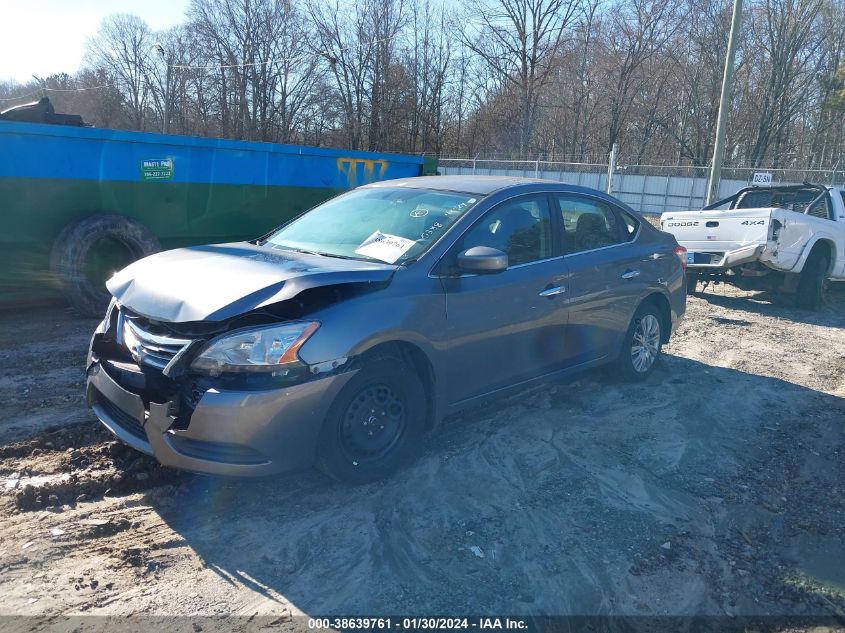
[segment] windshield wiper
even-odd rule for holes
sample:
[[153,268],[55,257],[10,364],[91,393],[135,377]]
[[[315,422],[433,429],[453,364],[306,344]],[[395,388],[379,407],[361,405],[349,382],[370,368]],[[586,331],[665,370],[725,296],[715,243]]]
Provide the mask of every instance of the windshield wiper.
[[322,256],[325,256],[325,253],[323,253],[316,251],[304,249],[288,247],[284,247],[290,250],[306,254]]
[[328,253],[311,250],[279,245],[272,248],[278,248],[284,250],[288,250],[301,253],[319,256],[342,259],[360,261],[379,261],[379,260],[365,256],[359,257],[354,257],[340,254]]
[[324,256],[325,254],[316,251],[298,248],[273,244],[269,241],[264,243],[265,247],[269,245],[272,249],[277,250],[285,250],[307,254]]

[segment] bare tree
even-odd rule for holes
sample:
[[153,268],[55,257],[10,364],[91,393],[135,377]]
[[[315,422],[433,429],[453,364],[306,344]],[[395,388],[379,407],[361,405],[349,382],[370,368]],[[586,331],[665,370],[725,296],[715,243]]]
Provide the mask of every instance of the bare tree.
[[[688,10],[685,14],[685,28],[679,30],[668,44],[665,54],[654,56],[653,61],[657,68],[665,67],[671,74],[669,81],[671,94],[661,94],[662,108],[655,123],[677,148],[678,160],[688,160],[694,165],[707,165],[711,155],[719,101],[732,8],[732,0],[689,0]],[[741,51],[738,59],[744,58]]]
[[374,54],[372,36],[367,30],[368,22],[364,14],[366,9],[358,3],[350,9],[341,9],[340,3],[336,0],[333,5],[320,1],[309,4],[309,12],[317,34],[315,52],[324,57],[329,67],[343,115],[346,144],[350,149],[362,149],[364,141],[367,96],[370,88],[370,70]]
[[[21,85],[0,82],[1,107],[49,93],[61,110],[78,112],[97,126],[158,130],[164,120],[179,133],[341,146],[350,148],[534,158],[539,155],[599,161],[614,142],[619,143],[623,161],[708,164],[710,157],[732,0],[633,0],[623,3],[600,0],[470,0],[456,11],[436,0],[306,0],[307,4],[278,0],[191,0],[186,23],[163,33],[152,33],[138,17],[123,15],[109,16],[89,45],[84,69],[75,76],[60,74]],[[845,0],[747,0],[738,52],[727,144],[729,162],[841,169],[845,145]]]
[[87,43],[86,64],[91,69],[102,69],[110,75],[123,95],[134,129],[144,130],[150,95],[147,68],[153,43],[148,25],[137,16],[126,14],[117,14],[104,19],[96,36]]
[[[755,68],[760,88],[755,102],[759,103],[756,137],[748,158],[757,166],[767,156],[773,144],[779,147],[785,142],[784,133],[790,121],[800,108],[802,102],[819,66],[818,53],[824,41],[823,32],[818,26],[823,0],[763,0],[762,6],[758,7],[758,19],[753,23],[756,27],[753,33],[760,46]],[[775,161],[780,159],[776,154]]]
[[605,58],[611,103],[607,131],[607,152],[617,143],[628,120],[628,116],[638,84],[646,78],[641,72],[645,63],[660,52],[680,26],[681,5],[673,0],[631,0],[625,3],[616,5],[610,11],[611,30],[606,35],[605,45],[608,53]]
[[442,6],[436,14],[429,0],[425,0],[421,5],[413,4],[411,25],[412,37],[410,49],[403,64],[408,68],[412,78],[413,88],[413,97],[409,114],[410,119],[408,132],[409,140],[407,149],[411,151],[432,151],[439,152],[441,145],[445,89],[451,58],[447,12]]
[[173,118],[174,113],[181,111],[180,102],[184,97],[184,78],[180,76],[179,71],[188,61],[187,54],[190,49],[185,41],[188,36],[184,26],[179,25],[163,32],[150,34],[155,43],[151,47],[152,51],[144,68],[145,79],[148,83],[151,105],[161,123],[168,117]]
[[494,72],[501,85],[511,84],[519,100],[519,148],[521,153],[527,152],[532,135],[540,93],[549,83],[555,67],[554,60],[566,41],[567,29],[573,21],[582,0],[469,0],[466,5],[466,20],[470,25],[463,33],[465,44]]
[[273,71],[272,92],[272,109],[269,114],[278,132],[278,140],[285,143],[293,142],[304,110],[311,101],[324,72],[319,59],[310,49],[309,40],[312,35],[312,30],[303,13],[289,5],[279,17],[273,30],[269,35],[271,42],[269,54],[274,61],[269,68]]
[[314,51],[327,62],[344,118],[343,122],[347,146],[354,149],[381,149],[390,143],[391,131],[386,124],[390,119],[390,112],[395,96],[390,79],[394,70],[396,41],[405,21],[405,6],[403,0],[356,0],[350,5],[342,7],[337,0],[333,4],[313,1],[309,6],[309,14],[316,32]]

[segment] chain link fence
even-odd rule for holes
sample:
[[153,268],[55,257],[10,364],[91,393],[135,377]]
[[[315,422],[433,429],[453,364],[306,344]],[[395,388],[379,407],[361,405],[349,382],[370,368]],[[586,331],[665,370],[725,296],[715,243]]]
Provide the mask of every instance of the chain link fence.
[[[670,211],[701,209],[705,203],[709,168],[688,166],[637,165],[617,164],[611,176],[611,193],[643,214],[657,214]],[[544,178],[604,191],[608,191],[609,164],[595,163],[457,158],[440,158],[439,170],[442,175],[489,175]],[[755,173],[769,173],[773,183],[792,183],[811,182],[819,184],[841,186],[845,180],[845,170],[817,170],[771,169],[759,167],[723,167],[718,197],[723,198],[752,183]]]

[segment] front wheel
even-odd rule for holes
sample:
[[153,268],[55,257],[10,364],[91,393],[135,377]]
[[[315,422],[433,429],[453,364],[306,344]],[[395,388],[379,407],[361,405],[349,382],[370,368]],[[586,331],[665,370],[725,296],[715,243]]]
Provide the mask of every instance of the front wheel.
[[663,328],[660,312],[653,304],[647,303],[639,308],[635,314],[628,329],[615,365],[617,375],[624,380],[631,381],[643,380],[651,374],[662,350]]
[[407,461],[418,448],[425,429],[428,409],[425,391],[414,369],[399,358],[375,358],[363,366],[341,391],[332,405],[321,431],[317,462],[319,468],[335,479],[350,483],[363,483],[385,477]]
[[800,274],[796,294],[796,307],[812,310],[816,310],[825,303],[828,283],[827,279],[829,263],[827,255],[822,250],[816,250],[810,254]]

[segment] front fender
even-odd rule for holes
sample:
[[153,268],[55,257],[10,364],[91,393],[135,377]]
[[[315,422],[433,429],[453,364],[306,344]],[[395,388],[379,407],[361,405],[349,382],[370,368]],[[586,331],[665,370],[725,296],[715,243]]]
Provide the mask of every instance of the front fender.
[[360,355],[377,345],[389,342],[405,342],[416,346],[425,354],[436,368],[438,352],[445,343],[446,329],[446,302],[438,280],[431,279],[431,287],[415,292],[392,292],[393,288],[380,293],[360,296],[322,309],[308,316],[321,322],[321,327],[302,347],[299,352],[300,358],[312,367],[339,359],[350,359]]

